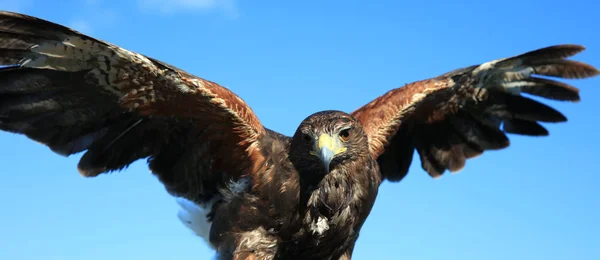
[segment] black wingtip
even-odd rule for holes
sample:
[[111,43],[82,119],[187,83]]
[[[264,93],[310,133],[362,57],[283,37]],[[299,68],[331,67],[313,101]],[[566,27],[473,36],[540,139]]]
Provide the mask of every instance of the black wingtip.
[[560,59],[564,59],[575,55],[587,49],[582,45],[574,44],[559,44],[537,49],[532,51],[526,52],[514,58],[526,59],[524,60],[532,59],[537,60]]

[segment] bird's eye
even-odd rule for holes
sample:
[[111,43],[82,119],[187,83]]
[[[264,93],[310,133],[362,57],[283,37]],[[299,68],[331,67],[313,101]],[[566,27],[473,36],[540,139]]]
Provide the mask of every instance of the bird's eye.
[[314,139],[308,134],[304,133],[302,135],[302,140],[305,142],[310,142]]
[[339,135],[340,139],[344,142],[347,142],[350,138],[350,129],[345,129],[341,131],[340,130]]

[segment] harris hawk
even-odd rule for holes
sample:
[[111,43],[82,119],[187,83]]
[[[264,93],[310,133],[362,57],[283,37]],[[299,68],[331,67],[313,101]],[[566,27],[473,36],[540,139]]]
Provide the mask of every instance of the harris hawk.
[[314,113],[301,122],[293,136],[286,136],[263,126],[250,107],[234,93],[216,83],[197,77],[168,64],[88,36],[63,26],[37,18],[12,12],[0,12],[0,110],[0,130],[22,134],[49,147],[53,152],[65,156],[84,152],[77,167],[81,175],[89,177],[123,169],[138,159],[146,159],[151,171],[182,206],[179,216],[183,223],[207,241],[221,259],[350,259],[354,245],[375,201],[379,186],[385,179],[396,183],[406,176],[416,150],[423,169],[433,177],[461,170],[468,160],[485,152],[509,147],[508,134],[543,136],[549,133],[539,122],[564,122],[566,117],[551,107],[522,95],[522,93],[560,101],[579,101],[578,89],[551,78],[581,79],[596,75],[600,72],[590,65],[566,59],[584,50],[580,45],[557,45],[452,71],[442,75],[393,89],[351,113],[330,110]]

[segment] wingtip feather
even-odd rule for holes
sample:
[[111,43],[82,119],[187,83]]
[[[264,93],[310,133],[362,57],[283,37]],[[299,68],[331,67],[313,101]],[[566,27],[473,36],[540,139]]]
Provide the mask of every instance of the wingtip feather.
[[564,59],[575,55],[584,51],[586,48],[585,46],[576,44],[559,44],[557,45],[553,45],[537,49],[532,51],[526,52],[520,55],[513,57],[515,59],[521,59],[526,60],[533,59],[537,60],[560,59]]
[[103,173],[107,171],[108,170],[104,167],[96,168],[88,168],[78,164],[77,169],[80,175],[87,178],[92,177],[96,177]]

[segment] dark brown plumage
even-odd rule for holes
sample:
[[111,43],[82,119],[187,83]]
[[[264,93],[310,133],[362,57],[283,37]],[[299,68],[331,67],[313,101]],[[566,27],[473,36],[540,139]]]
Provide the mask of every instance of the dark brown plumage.
[[[64,156],[85,151],[78,165],[80,173],[87,177],[122,169],[138,159],[147,158],[150,168],[172,195],[185,199],[181,205],[187,210],[181,218],[186,225],[209,240],[221,259],[350,259],[361,228],[374,203],[380,183],[384,180],[399,181],[407,174],[415,150],[419,153],[422,166],[431,176],[438,177],[447,170],[458,171],[464,167],[467,159],[480,155],[487,150],[501,149],[510,145],[506,133],[537,136],[549,134],[538,122],[562,122],[567,118],[549,106],[520,95],[520,92],[561,101],[579,101],[578,90],[570,85],[534,75],[568,78],[586,78],[599,74],[598,70],[586,64],[564,59],[584,50],[579,45],[560,45],[537,50],[517,56],[459,69],[434,78],[418,81],[390,91],[350,114],[339,111],[318,112],[306,118],[291,138],[264,127],[245,102],[229,90],[215,83],[196,77],[167,64],[87,36],[62,26],[29,16],[0,11],[0,63],[8,66],[0,69],[0,129],[26,135]],[[210,232],[201,228],[203,222],[210,224]],[[205,211],[195,211],[190,208],[196,207]]]

